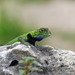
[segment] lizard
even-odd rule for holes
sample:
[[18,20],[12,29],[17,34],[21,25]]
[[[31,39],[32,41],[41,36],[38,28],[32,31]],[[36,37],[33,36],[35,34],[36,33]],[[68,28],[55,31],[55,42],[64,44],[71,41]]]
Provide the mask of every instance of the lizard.
[[27,33],[19,36],[16,38],[12,40],[7,43],[6,44],[6,45],[10,45],[16,42],[20,42],[23,43],[27,42],[35,46],[36,41],[40,41],[45,38],[50,36],[51,35],[51,31],[47,28],[42,28],[35,30]]

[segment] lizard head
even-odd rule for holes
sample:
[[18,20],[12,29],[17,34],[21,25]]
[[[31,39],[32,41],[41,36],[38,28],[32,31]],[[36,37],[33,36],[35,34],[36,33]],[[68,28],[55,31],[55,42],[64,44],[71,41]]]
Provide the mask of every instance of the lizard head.
[[50,30],[47,28],[41,28],[37,30],[34,32],[34,33],[33,37],[37,39],[37,41],[43,40],[42,39],[50,36],[51,34]]

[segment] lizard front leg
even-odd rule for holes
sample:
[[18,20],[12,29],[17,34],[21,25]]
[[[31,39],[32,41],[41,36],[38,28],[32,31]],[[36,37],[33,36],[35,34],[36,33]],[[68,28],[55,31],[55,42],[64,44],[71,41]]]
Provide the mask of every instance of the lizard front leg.
[[31,34],[27,34],[27,40],[25,41],[26,40],[22,37],[19,37],[18,39],[21,43],[26,44],[26,42],[28,46],[29,44],[29,43],[35,46],[36,38],[32,37]]
[[21,43],[25,45],[29,45],[29,43],[25,41],[22,37],[18,37],[18,39]]

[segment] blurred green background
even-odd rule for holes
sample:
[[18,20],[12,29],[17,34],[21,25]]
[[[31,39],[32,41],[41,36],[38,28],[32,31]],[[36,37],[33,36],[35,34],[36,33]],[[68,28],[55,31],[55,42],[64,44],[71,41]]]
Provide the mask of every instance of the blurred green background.
[[75,51],[75,1],[73,0],[64,0],[66,1],[62,0],[0,0],[0,42],[1,44],[5,44],[9,41],[20,35],[28,32],[34,30],[38,29],[42,27],[46,27],[50,29],[52,33],[51,37],[49,37],[39,42],[36,43],[39,45],[50,45],[54,47],[59,48],[70,50],[71,50]]

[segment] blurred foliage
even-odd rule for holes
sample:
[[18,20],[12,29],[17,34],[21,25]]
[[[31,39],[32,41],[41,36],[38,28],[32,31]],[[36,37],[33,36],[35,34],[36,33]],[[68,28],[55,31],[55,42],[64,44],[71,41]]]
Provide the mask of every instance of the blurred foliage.
[[51,0],[19,0],[17,1],[26,2],[46,2]]
[[1,11],[1,15],[0,18],[1,16],[0,21],[0,43],[3,44],[4,44],[16,37],[30,31],[34,29],[34,26],[33,28],[27,24],[26,23],[24,28],[24,25],[22,25],[19,19],[15,17],[10,20],[7,16],[5,11],[3,10]]
[[[36,3],[40,2],[38,3],[42,2],[40,3],[45,2],[52,1],[50,0],[11,0],[12,1],[16,1],[22,3],[33,3],[38,2]],[[0,0],[0,2],[7,1],[5,0]],[[6,0],[9,1],[10,1],[10,0]]]

